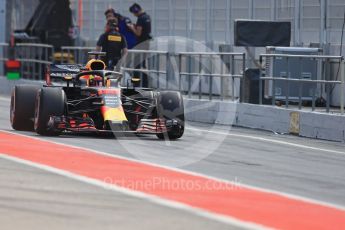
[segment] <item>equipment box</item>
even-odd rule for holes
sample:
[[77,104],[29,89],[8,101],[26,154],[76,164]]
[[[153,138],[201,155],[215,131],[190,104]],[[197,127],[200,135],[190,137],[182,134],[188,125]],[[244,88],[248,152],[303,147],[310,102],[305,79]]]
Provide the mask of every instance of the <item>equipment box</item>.
[[[275,56],[275,57],[266,57],[266,76],[276,78],[304,79],[305,80],[317,80],[319,75],[318,73],[322,63],[316,59],[308,58],[304,58],[296,56],[284,57]],[[302,83],[297,81],[275,80],[274,82],[271,80],[267,80],[265,86],[265,97],[268,98],[272,97],[272,92],[277,100],[285,100],[287,95],[289,101],[295,101],[299,99],[300,86],[301,88],[301,98],[305,101],[311,101],[314,94],[316,98],[320,93],[316,83],[308,83],[306,82]],[[300,55],[319,55],[322,53],[322,49],[316,48],[292,47],[274,47],[270,46],[266,48],[266,53],[269,54]]]

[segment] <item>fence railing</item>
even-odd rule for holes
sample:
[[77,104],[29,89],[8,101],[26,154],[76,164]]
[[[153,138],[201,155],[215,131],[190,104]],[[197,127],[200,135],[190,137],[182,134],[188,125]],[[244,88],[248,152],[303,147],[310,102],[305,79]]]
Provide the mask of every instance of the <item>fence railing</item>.
[[[178,90],[190,98],[206,99],[211,100],[217,99],[222,100],[238,100],[243,101],[243,94],[246,90],[243,82],[246,65],[246,57],[244,53],[193,52],[184,52],[174,53],[165,51],[149,50],[130,50],[126,59],[121,62],[121,70],[124,75],[124,85],[135,74],[146,74],[149,79],[149,87],[171,90]],[[263,97],[262,93],[265,89],[265,96],[272,100],[271,104],[275,106],[277,101],[284,103],[287,109],[292,101],[298,104],[298,109],[302,109],[305,99],[302,93],[307,85],[311,85],[312,93],[310,101],[312,112],[316,107],[317,91],[322,85],[321,90],[327,100],[325,106],[326,112],[330,112],[330,99],[334,86],[338,84],[341,88],[339,97],[341,114],[344,113],[345,74],[344,61],[339,67],[336,79],[330,79],[329,66],[331,62],[341,63],[343,56],[309,55],[275,54],[260,54],[260,66],[268,59],[273,60],[285,58],[288,68],[293,58],[298,59],[317,60],[318,76],[312,79],[306,78],[301,75],[291,77],[289,74],[276,76],[269,71],[261,70],[259,81],[259,104],[263,104]],[[88,52],[94,50],[94,47],[72,47],[66,46],[62,47],[60,52],[55,53],[52,45],[40,44],[20,44],[15,45],[15,58],[22,62],[21,71],[21,76],[26,79],[43,80],[45,66],[52,63],[68,63],[85,64],[88,59]],[[7,43],[0,43],[0,57],[1,69],[9,54],[9,47]],[[277,97],[275,89],[276,82],[284,82],[285,95]],[[292,99],[289,91],[291,84],[297,84],[297,97]]]
[[[263,82],[265,82],[266,94],[268,90],[272,101],[272,105],[276,105],[276,94],[275,87],[276,81],[285,82],[285,93],[283,101],[285,102],[285,107],[289,108],[289,102],[293,101],[289,92],[291,83],[298,83],[298,94],[297,98],[298,108],[301,111],[304,98],[302,97],[303,87],[305,85],[311,85],[312,88],[310,98],[312,111],[314,111],[316,106],[317,92],[318,85],[323,85],[325,89],[326,99],[326,112],[330,112],[330,102],[331,94],[335,84],[341,84],[340,103],[340,110],[341,114],[344,114],[344,93],[345,87],[343,63],[342,64],[343,56],[314,55],[304,55],[282,54],[260,54],[260,64],[261,66],[264,60],[270,58],[274,60],[285,58],[286,62],[286,72],[284,77],[280,76],[274,76],[272,71],[261,71],[259,83],[259,104],[262,104],[263,100],[262,91],[263,93]],[[302,69],[299,70],[298,76],[290,76],[291,60],[294,58],[301,62],[302,59],[312,60],[316,61],[318,71],[320,74],[317,79],[305,79],[302,75],[303,73]],[[331,60],[335,60],[339,62],[339,67],[337,76],[341,80],[330,80],[328,70],[330,67]],[[321,86],[321,92],[319,96],[321,99],[323,94]],[[304,68],[301,64],[300,68]]]
[[[212,100],[215,96],[223,100],[230,97],[233,101],[239,98],[242,100],[244,91],[242,82],[244,77],[245,67],[245,53],[227,53],[205,52],[178,52],[179,74],[179,91],[185,91],[182,87],[183,78],[187,78],[184,85],[187,85],[187,94],[190,99],[195,92],[198,98],[202,100],[203,95],[207,95],[208,99]],[[235,79],[239,80],[237,85]],[[205,81],[204,86],[203,85],[203,80]],[[236,62],[241,62],[237,64]]]
[[[172,53],[164,51],[142,50],[130,50],[127,58],[122,68],[124,75],[128,73],[137,74],[145,74],[149,79],[149,83],[150,87],[162,89],[177,90],[188,95],[189,98],[196,97],[200,99],[207,98],[210,100],[217,98],[223,100],[226,98],[231,98],[235,100],[240,97],[240,92],[244,92],[240,88],[245,68],[245,53],[227,53],[205,52],[186,52]],[[236,79],[239,81],[236,88]],[[128,80],[125,76],[124,83]],[[236,61],[241,63],[236,65]]]
[[9,44],[7,43],[0,43],[0,76],[4,75],[4,64],[6,60],[7,62],[8,58],[8,48]]
[[[123,73],[124,77],[124,84],[126,84],[130,76],[136,75],[142,78],[147,78],[148,81],[146,86],[162,89],[162,88],[169,89],[169,83],[168,85],[169,77],[168,70],[169,64],[169,53],[165,51],[147,50],[129,50],[126,59],[122,62],[121,69]],[[141,85],[145,85],[142,80]]]
[[[46,65],[53,63],[53,56],[54,50],[53,46],[45,44],[29,43],[19,43],[15,46],[10,49],[9,44],[5,43],[0,43],[0,49],[2,53],[0,57],[1,66],[4,67],[3,63],[8,60],[9,55],[10,57],[10,52],[12,52],[15,58],[21,62],[20,72],[22,78],[34,80],[41,80],[45,69]],[[0,68],[2,76],[4,74],[4,70]]]
[[[241,53],[189,52],[172,53],[166,51],[148,50],[129,50],[127,57],[121,64],[121,69],[124,75],[123,82],[125,85],[130,77],[138,74],[141,78],[144,73],[149,79],[147,86],[159,89],[174,90],[178,90],[191,97],[199,98],[200,99],[205,98],[210,100],[217,98],[221,100],[230,99],[235,100],[240,97],[240,93],[244,90],[239,88],[243,86],[242,81],[245,68],[245,55]],[[94,50],[94,47],[81,47],[63,46],[59,52],[55,52],[52,46],[44,44],[36,44],[20,43],[15,45],[15,58],[22,62],[21,75],[24,79],[43,80],[45,66],[54,63],[85,64],[88,59],[88,52]],[[8,44],[1,44],[5,47],[8,48]],[[8,59],[1,58],[2,62]]]

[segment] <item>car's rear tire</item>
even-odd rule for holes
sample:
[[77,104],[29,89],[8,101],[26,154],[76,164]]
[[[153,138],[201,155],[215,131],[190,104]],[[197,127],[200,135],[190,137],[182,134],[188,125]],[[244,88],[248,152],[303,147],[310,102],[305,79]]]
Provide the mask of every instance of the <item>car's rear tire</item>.
[[11,96],[10,115],[10,120],[12,128],[16,130],[25,131],[33,131],[34,127],[34,121],[35,101],[37,92],[41,86],[33,85],[17,85],[13,88]]
[[41,135],[50,136],[54,136],[58,135],[62,132],[48,128],[48,122],[51,116],[60,116],[64,115],[65,110],[65,106],[66,96],[64,91],[60,88],[55,88],[45,87],[47,88],[42,88],[37,92],[35,110],[34,128],[37,133]]
[[177,139],[182,137],[184,132],[185,120],[184,111],[183,98],[180,92],[170,91],[163,91],[158,94],[157,99],[157,112],[158,118],[169,120],[173,120],[177,121],[177,125],[175,125],[172,129],[165,133],[161,133],[157,134],[158,139],[163,139],[168,138],[171,140]]

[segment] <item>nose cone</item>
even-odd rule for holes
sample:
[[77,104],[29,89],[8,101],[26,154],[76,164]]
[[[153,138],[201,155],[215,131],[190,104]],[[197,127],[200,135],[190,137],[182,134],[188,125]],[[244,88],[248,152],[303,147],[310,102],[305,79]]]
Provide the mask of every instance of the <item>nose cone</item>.
[[127,121],[127,119],[123,110],[122,106],[120,104],[120,106],[116,108],[112,108],[107,106],[102,106],[101,111],[103,115],[104,121],[120,122]]

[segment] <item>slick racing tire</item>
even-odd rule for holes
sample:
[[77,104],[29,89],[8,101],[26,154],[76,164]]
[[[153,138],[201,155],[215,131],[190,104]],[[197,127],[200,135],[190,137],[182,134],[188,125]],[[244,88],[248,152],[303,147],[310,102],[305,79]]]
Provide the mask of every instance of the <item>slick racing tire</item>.
[[34,128],[37,133],[41,135],[48,136],[56,136],[62,132],[60,131],[53,130],[48,127],[48,122],[51,116],[60,116],[64,115],[65,107],[66,96],[64,91],[60,88],[56,88],[46,87],[47,88],[42,88],[37,92],[35,110],[34,124]]
[[177,121],[177,125],[174,125],[172,129],[165,133],[161,133],[157,134],[158,139],[163,139],[168,138],[171,140],[177,139],[182,137],[184,132],[185,121],[184,112],[183,98],[180,92],[168,91],[163,91],[158,94],[157,99],[157,112],[158,118],[168,120],[172,120]]
[[18,85],[13,88],[11,96],[10,113],[10,120],[12,128],[16,130],[25,131],[33,131],[34,127],[34,121],[35,101],[37,92],[42,86],[30,85]]

